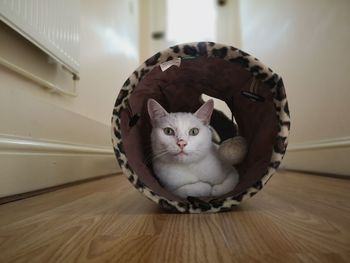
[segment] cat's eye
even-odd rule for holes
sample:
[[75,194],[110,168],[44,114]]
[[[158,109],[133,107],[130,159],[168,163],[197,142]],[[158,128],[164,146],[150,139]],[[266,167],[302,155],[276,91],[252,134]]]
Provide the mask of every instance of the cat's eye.
[[163,129],[163,131],[166,135],[171,136],[173,136],[175,133],[173,129],[169,127],[167,127]]
[[194,136],[198,135],[199,131],[199,129],[197,128],[193,128],[189,130],[189,135]]

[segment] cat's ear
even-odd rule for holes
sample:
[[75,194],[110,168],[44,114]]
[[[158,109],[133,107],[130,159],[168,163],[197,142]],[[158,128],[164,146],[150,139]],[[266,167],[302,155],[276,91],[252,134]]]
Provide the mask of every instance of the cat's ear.
[[168,113],[156,100],[152,99],[148,99],[147,103],[147,107],[150,118],[152,122],[153,122],[158,119],[159,119],[168,115]]
[[205,125],[209,125],[211,117],[214,107],[214,101],[211,99],[210,99],[201,106],[194,114],[197,118],[201,120]]

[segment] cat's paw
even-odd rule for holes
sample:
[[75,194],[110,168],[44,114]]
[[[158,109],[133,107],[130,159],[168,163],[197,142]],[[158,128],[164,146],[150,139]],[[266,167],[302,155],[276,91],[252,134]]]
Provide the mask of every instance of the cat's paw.
[[221,195],[225,193],[223,193],[223,189],[222,185],[216,185],[212,187],[211,196],[216,197],[220,196]]
[[189,194],[188,193],[186,188],[182,187],[179,188],[173,192],[174,194],[181,198],[186,199]]
[[178,188],[173,193],[182,198],[186,198],[189,196],[199,197],[203,197],[210,196],[212,189],[211,185],[208,184],[203,182],[198,182],[196,183],[184,185]]

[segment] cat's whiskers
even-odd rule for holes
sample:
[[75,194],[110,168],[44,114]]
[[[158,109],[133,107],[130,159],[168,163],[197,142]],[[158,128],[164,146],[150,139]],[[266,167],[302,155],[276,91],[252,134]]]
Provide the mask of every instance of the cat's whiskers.
[[155,155],[152,156],[152,160],[158,159],[159,158],[167,154],[169,152],[166,150],[162,150],[164,151],[159,152]]
[[159,151],[158,150],[157,154],[151,154],[148,156],[146,156],[145,161],[146,164],[148,164],[154,160],[159,158],[163,156],[168,153],[168,150],[167,149],[163,149]]

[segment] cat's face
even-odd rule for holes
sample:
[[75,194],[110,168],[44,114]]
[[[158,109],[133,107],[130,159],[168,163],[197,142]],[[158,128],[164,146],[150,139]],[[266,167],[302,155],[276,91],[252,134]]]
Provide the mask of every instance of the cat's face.
[[212,144],[211,139],[211,133],[208,126],[213,109],[213,101],[207,101],[195,114],[187,113],[167,113],[164,108],[154,100],[148,100],[148,110],[153,127],[151,137],[153,153],[153,160],[160,159],[164,161],[174,162],[189,163],[197,161],[204,157],[207,153]]

